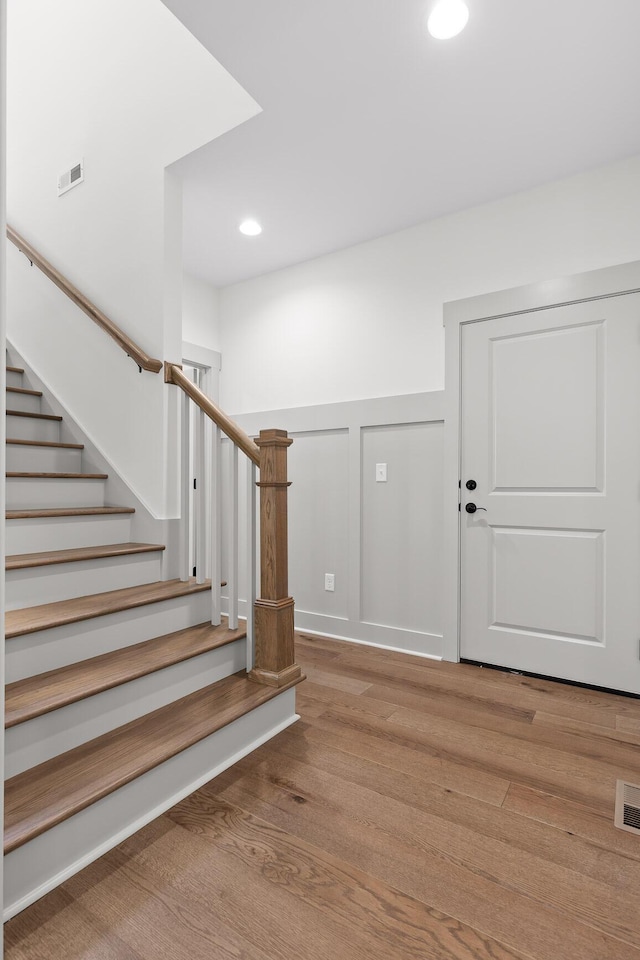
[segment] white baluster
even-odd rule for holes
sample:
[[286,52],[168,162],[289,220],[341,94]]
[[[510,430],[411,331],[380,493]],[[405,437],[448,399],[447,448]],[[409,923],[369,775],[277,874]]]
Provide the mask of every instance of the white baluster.
[[246,625],[247,637],[246,641],[247,655],[247,672],[254,667],[254,607],[257,589],[257,560],[256,517],[256,485],[257,471],[254,463],[248,459],[247,466],[246,529],[247,533],[246,547],[247,551],[246,576]]
[[211,590],[212,612],[211,619],[212,625],[216,626],[221,623],[221,540],[222,533],[221,524],[221,436],[219,427],[214,427],[212,442],[212,459],[211,480],[212,492],[211,515]]
[[191,478],[190,461],[190,401],[187,395],[181,391],[181,510],[179,558],[180,566],[180,579],[187,582],[191,576],[190,563],[190,528],[191,524],[190,507]]
[[206,516],[205,497],[206,488],[205,473],[205,413],[198,408],[196,424],[196,446],[194,460],[194,465],[196,481],[196,488],[194,492],[196,553],[196,579],[199,584],[204,583],[206,576],[206,533],[205,520]]
[[232,630],[238,627],[238,447],[231,442],[229,457],[229,517],[228,540],[228,608],[229,626]]

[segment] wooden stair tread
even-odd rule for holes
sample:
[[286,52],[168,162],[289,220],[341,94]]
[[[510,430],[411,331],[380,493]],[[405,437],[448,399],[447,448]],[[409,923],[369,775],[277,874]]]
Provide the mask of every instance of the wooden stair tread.
[[6,367],[6,371],[20,374],[24,374],[24,369],[22,368],[7,365]]
[[223,646],[246,636],[246,629],[229,630],[224,617],[223,623],[217,627],[204,623],[50,671],[8,684],[6,690],[5,727],[8,728],[114,687]]
[[208,736],[281,693],[299,681],[277,688],[251,682],[243,672],[226,678],[11,778],[5,785],[5,854],[10,852]]
[[97,506],[93,507],[74,507],[6,510],[6,520],[23,519],[58,518],[80,516],[127,514],[132,514],[136,511],[133,507],[114,506]]
[[37,606],[9,611],[5,613],[5,638],[9,639],[59,626],[82,621],[154,603],[202,592],[210,589],[210,580],[200,585],[193,578],[185,582],[178,580],[162,581],[55,602]]
[[103,480],[108,478],[108,474],[98,473],[51,472],[36,472],[32,471],[18,472],[15,471],[11,472],[7,471],[5,476],[9,478],[53,479],[73,479],[96,480]]
[[6,389],[7,393],[13,393],[23,395],[42,397],[42,391],[25,388],[11,386],[7,386]]
[[161,544],[153,544],[129,542],[121,543],[32,553],[11,555],[6,557],[5,567],[7,571],[59,564],[146,553],[165,551],[165,546]]
[[7,416],[15,416],[29,418],[41,419],[51,421],[62,421],[62,416],[58,415],[31,412],[8,409],[7,408],[6,413]]
[[7,438],[5,442],[12,445],[31,446],[53,448],[76,449],[80,450],[84,449],[84,444],[70,443],[39,440],[31,440]]

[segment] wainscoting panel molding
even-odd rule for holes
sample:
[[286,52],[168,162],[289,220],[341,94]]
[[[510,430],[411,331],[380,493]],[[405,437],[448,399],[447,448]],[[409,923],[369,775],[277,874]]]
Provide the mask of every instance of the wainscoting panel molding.
[[[295,441],[289,451],[290,506],[289,529],[290,590],[296,601],[296,629],[438,658],[442,656],[442,592],[441,573],[442,537],[444,392],[435,392],[247,414],[233,418],[252,436],[268,424],[288,431]],[[378,464],[386,465],[386,481],[375,479]],[[325,590],[325,574],[334,574],[334,591]],[[240,575],[241,597],[244,579],[242,568]]]

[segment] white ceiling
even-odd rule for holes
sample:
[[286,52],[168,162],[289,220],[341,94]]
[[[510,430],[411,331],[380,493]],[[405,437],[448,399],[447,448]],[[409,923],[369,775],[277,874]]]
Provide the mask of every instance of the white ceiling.
[[[467,0],[471,13],[468,28],[456,39],[438,42],[425,35],[424,20],[432,0],[163,0],[264,109],[261,114],[177,163],[185,182],[185,270],[223,286],[636,153],[640,153],[640,0]],[[236,227],[248,215],[261,221],[265,230],[259,238],[244,238]]]

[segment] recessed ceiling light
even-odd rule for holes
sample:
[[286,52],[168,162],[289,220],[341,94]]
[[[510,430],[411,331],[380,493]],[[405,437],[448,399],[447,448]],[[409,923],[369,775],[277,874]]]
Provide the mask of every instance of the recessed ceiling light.
[[255,220],[251,219],[247,219],[240,224],[239,229],[241,233],[247,236],[258,236],[262,231],[261,225]]
[[439,0],[432,10],[427,22],[428,31],[435,39],[449,39],[459,34],[467,24],[469,17],[469,11],[467,5],[461,0]]

